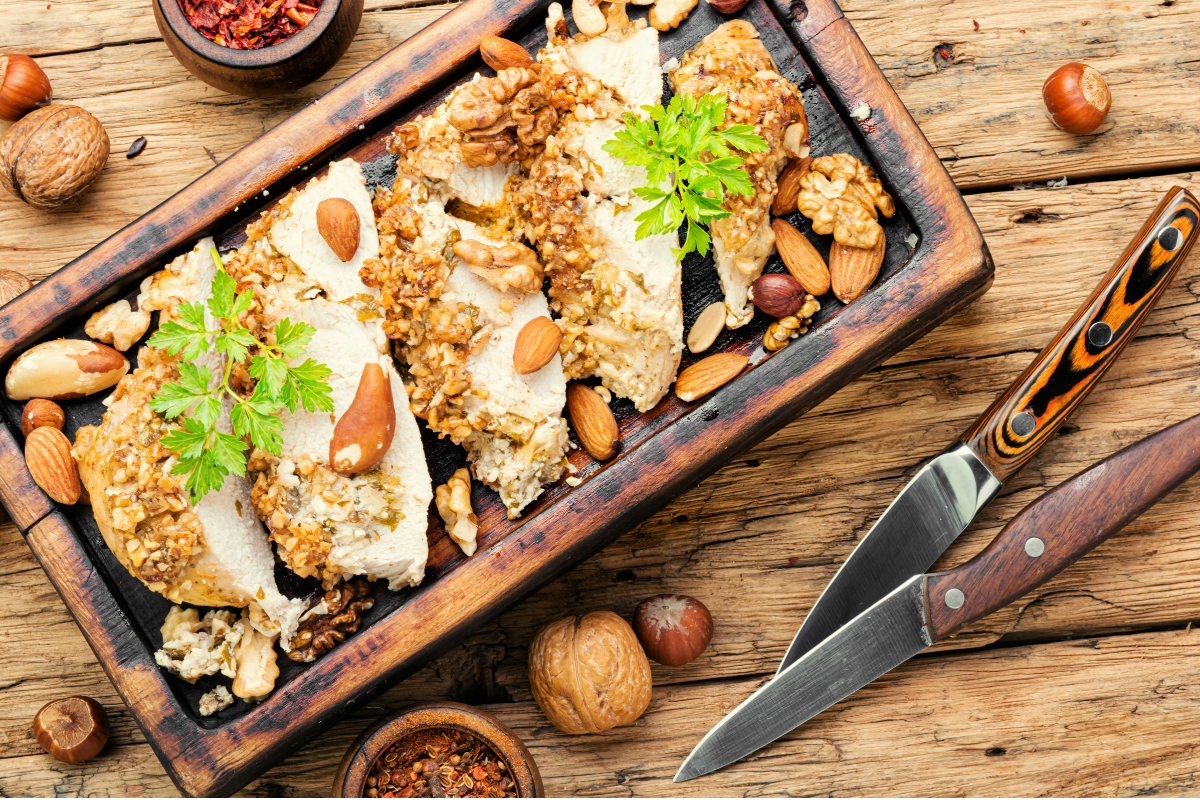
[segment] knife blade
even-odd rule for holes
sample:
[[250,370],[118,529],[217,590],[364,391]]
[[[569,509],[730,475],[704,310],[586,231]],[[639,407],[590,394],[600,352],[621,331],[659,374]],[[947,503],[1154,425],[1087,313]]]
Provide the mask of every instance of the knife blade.
[[914,476],[849,555],[803,621],[777,671],[778,676],[805,653],[914,574],[927,570],[1002,487],[1004,482],[1035,454],[1086,396],[1132,338],[1200,235],[1197,224],[1198,202],[1190,192],[1178,186],[1171,189],[1081,308],[1009,389],[946,451],[928,463]]
[[1040,586],[1147,510],[1167,493],[1200,470],[1200,414],[1161,431],[1080,472],[1030,504],[1003,529],[986,549],[958,568],[936,574],[914,574],[770,680],[711,729],[682,764],[674,779],[677,783],[707,774],[757,751],[930,646]]

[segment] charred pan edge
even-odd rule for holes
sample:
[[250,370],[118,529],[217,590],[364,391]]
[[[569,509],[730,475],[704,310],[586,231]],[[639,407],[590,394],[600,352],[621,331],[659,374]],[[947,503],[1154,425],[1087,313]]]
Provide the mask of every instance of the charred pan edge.
[[[411,597],[402,609],[356,635],[241,718],[214,729],[202,728],[182,709],[149,658],[148,648],[123,616],[112,589],[96,571],[78,533],[33,484],[11,432],[0,431],[0,494],[73,615],[173,781],[188,795],[230,795],[345,712],[409,674],[569,568],[575,566],[691,485],[922,335],[984,292],[992,282],[993,266],[980,233],[943,166],[833,0],[771,1],[773,9],[845,112],[865,101],[872,114],[858,125],[859,134],[896,199],[909,212],[922,239],[906,266],[809,334],[810,346],[787,348],[766,359],[573,491],[570,503],[555,503],[498,543]],[[542,0],[470,0],[272,131],[121,232],[36,287],[0,314],[0,362],[53,327],[55,321],[99,302],[98,294],[179,248],[245,200],[401,103],[471,58],[482,35],[501,34],[544,6]],[[446,592],[473,597],[473,608],[451,613],[439,599]],[[358,668],[369,658],[375,667],[368,672]]]

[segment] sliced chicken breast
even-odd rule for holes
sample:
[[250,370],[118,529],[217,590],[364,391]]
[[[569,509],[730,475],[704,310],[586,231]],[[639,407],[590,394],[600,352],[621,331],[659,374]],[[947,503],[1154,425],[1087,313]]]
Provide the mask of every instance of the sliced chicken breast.
[[[79,430],[74,451],[100,532],[119,561],[139,580],[175,602],[206,606],[260,606],[271,622],[258,622],[267,635],[282,631],[285,648],[304,608],[303,600],[290,600],[280,593],[274,579],[274,561],[265,530],[253,513],[250,483],[244,475],[227,475],[220,491],[209,493],[196,505],[184,487],[185,477],[170,474],[177,458],[159,444],[162,436],[179,425],[151,411],[148,404],[163,384],[178,379],[177,359],[147,346],[139,351],[139,367],[123,379],[106,402],[110,405],[100,424]],[[212,256],[213,240],[206,239],[145,282],[138,306],[162,312],[163,319],[173,319],[178,302],[206,302],[218,267]],[[212,353],[201,356],[200,362],[218,372],[224,364]],[[230,433],[228,404],[218,425]]]
[[796,86],[782,77],[752,24],[737,19],[721,25],[684,56],[670,78],[675,91],[696,96],[719,94],[727,96],[726,123],[752,125],[769,146],[766,151],[747,155],[744,167],[755,189],[751,196],[727,195],[723,206],[731,215],[710,224],[716,263],[727,307],[727,326],[734,329],[750,322],[755,311],[746,299],[750,283],[759,276],[775,247],[769,212],[778,190],[776,180],[789,159],[808,156],[808,132],[801,94]]

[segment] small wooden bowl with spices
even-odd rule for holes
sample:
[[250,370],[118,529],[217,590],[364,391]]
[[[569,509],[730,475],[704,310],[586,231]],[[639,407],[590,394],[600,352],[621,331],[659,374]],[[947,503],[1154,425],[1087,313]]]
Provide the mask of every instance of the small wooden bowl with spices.
[[250,12],[259,4],[236,0],[216,6],[197,0],[150,0],[157,26],[173,56],[191,73],[211,86],[236,95],[262,97],[298,89],[322,76],[341,58],[353,40],[362,18],[364,0],[271,0],[256,16]]
[[544,797],[542,779],[530,753],[514,732],[493,715],[463,704],[448,701],[418,705],[384,717],[364,731],[346,753],[334,779],[331,795],[335,797]]

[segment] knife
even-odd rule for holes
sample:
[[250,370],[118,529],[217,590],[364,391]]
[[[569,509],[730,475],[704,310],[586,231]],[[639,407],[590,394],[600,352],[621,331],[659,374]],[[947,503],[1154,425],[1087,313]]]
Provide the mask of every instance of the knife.
[[756,751],[958,629],[1002,607],[1038,587],[1139,516],[1162,497],[1200,469],[1200,418],[1199,414],[1148,437],[1072,477],[1021,511],[980,554],[954,570],[911,576],[776,676],[730,713],[702,739],[682,765],[674,779],[678,782],[704,775]]
[[1193,194],[1179,186],[1171,189],[1090,297],[1015,383],[944,452],[922,467],[853,550],[805,618],[775,674],[779,675],[807,652],[915,574],[926,571],[1003,486],[1005,482],[1046,443],[1073,409],[1082,401],[1129,342],[1174,275],[1197,238],[1199,204]]

